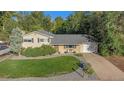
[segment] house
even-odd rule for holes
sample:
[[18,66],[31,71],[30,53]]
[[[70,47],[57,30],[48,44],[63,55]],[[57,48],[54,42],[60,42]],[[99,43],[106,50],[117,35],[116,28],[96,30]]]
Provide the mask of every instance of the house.
[[97,46],[98,46],[96,42],[89,38],[88,35],[76,34],[53,34],[47,31],[33,31],[33,32],[23,35],[23,41],[22,46],[23,48],[34,47],[32,48],[37,47],[39,47],[43,45],[50,45],[54,47],[58,50],[58,53],[88,53],[97,52]]

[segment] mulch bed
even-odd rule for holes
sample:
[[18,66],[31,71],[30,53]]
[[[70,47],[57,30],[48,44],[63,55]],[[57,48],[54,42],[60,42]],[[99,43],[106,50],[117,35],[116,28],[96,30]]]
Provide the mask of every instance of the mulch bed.
[[106,57],[107,61],[108,60],[117,67],[124,72],[124,56],[109,56],[111,57]]

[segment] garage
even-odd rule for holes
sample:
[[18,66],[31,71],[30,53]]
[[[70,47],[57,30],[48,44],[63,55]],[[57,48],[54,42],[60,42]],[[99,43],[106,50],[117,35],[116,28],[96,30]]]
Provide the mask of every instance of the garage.
[[90,45],[86,44],[83,44],[83,53],[92,53],[92,51],[90,49]]
[[84,43],[81,48],[81,51],[84,53],[97,53],[98,46],[97,48],[98,44],[94,42],[87,42],[89,43]]

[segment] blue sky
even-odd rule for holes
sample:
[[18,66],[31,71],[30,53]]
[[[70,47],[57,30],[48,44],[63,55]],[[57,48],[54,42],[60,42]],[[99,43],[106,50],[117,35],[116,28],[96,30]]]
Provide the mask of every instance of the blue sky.
[[74,12],[71,11],[44,11],[44,14],[47,15],[51,16],[52,20],[54,20],[57,16],[61,16],[62,18],[67,19],[65,18]]
[[[66,17],[68,16],[74,12],[75,11],[44,11],[44,13],[47,17],[48,15],[51,16],[52,21],[53,20],[58,16],[60,16],[64,19],[68,18]],[[30,11],[18,11],[26,14],[30,14],[32,12]]]

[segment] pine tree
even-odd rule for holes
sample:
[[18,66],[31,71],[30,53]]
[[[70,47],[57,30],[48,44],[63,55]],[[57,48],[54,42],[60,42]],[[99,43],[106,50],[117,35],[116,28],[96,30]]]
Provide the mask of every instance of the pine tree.
[[13,53],[21,54],[20,53],[22,47],[22,43],[23,37],[22,36],[23,34],[21,30],[17,27],[18,28],[13,29],[11,33],[10,40],[10,48]]

